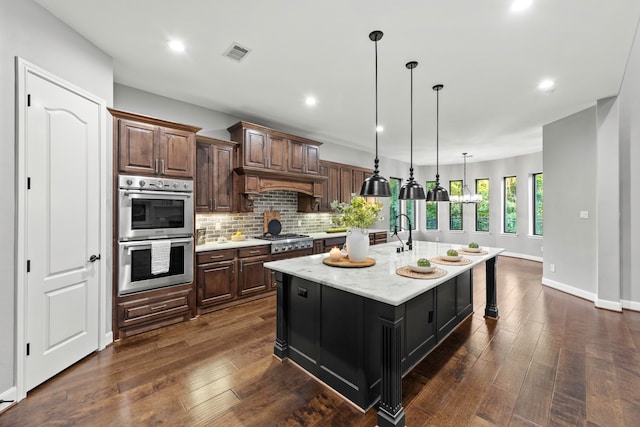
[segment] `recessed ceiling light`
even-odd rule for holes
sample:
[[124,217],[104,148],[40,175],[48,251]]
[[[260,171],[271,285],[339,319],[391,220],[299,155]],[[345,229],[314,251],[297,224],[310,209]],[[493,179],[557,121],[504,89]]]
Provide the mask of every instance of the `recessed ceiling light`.
[[553,80],[547,79],[545,79],[540,82],[538,86],[538,89],[545,91],[550,91],[554,88],[555,84]]
[[511,7],[511,11],[514,12],[520,12],[528,8],[532,5],[532,0],[514,0],[512,3]]
[[306,105],[311,106],[312,106],[316,105],[317,101],[315,97],[312,96],[308,96],[305,100]]
[[173,50],[177,52],[183,52],[185,49],[185,47],[183,43],[177,40],[172,40],[168,42],[169,47]]
[[376,127],[376,131],[379,132],[383,132],[384,128],[383,126],[379,125]]

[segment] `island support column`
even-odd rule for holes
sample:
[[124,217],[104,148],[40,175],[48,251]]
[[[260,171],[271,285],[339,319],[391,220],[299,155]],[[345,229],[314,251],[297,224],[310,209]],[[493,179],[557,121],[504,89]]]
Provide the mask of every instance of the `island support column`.
[[288,294],[285,290],[283,281],[289,279],[288,277],[285,279],[285,275],[280,272],[275,272],[275,276],[277,293],[276,340],[274,346],[274,354],[281,359],[285,359],[289,357],[288,346],[288,314],[286,309],[288,305]]
[[397,307],[385,305],[385,309],[379,315],[381,331],[381,386],[380,391],[381,395],[379,403],[377,423],[379,427],[397,426],[405,426],[405,415],[402,403],[402,358],[403,320],[401,307]]
[[498,318],[498,309],[496,299],[496,271],[497,255],[491,258],[486,260],[486,294],[485,317]]

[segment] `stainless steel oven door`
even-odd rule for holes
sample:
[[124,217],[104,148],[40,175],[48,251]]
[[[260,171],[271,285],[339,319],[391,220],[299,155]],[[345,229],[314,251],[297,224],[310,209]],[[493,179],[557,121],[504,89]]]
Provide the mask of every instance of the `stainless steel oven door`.
[[121,295],[173,285],[192,282],[194,273],[193,255],[194,250],[192,237],[184,238],[168,239],[171,243],[168,272],[155,275],[151,273],[152,260],[151,253],[152,240],[131,241],[119,242],[119,269],[118,292]]
[[191,235],[193,234],[194,203],[193,198],[193,193],[119,189],[119,239],[123,240],[156,238]]

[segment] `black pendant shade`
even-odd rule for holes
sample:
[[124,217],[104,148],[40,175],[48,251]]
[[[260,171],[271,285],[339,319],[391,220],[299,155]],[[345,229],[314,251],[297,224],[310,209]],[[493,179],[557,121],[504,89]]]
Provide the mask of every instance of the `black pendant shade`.
[[422,186],[414,180],[413,173],[414,169],[413,168],[413,69],[418,66],[418,62],[414,61],[406,63],[406,68],[410,70],[411,74],[410,99],[410,159],[410,174],[408,182],[400,188],[399,199],[404,200],[425,200],[425,194]]
[[439,91],[443,89],[443,84],[437,84],[432,87],[433,90],[436,91],[437,96],[436,123],[436,148],[437,146],[436,155],[436,178],[435,187],[429,190],[426,196],[426,200],[432,202],[449,202],[449,196],[447,190],[440,186],[439,179]]
[[377,52],[377,42],[381,39],[383,35],[382,31],[374,31],[369,34],[370,40],[375,42],[375,127],[375,153],[374,174],[364,180],[361,188],[360,195],[366,197],[390,197],[391,193],[389,183],[387,179],[379,175],[378,141],[378,75]]

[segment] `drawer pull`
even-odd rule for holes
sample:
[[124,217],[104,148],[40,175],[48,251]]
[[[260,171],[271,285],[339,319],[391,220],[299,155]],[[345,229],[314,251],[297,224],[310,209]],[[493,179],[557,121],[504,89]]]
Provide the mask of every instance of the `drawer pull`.
[[153,311],[159,310],[163,309],[167,307],[167,304],[161,304],[163,305],[153,306],[155,307],[150,307],[150,310]]
[[250,254],[259,253],[260,253],[260,250],[253,250],[249,251]]
[[215,259],[222,258],[225,256],[221,255],[212,255],[211,254],[210,259]]

